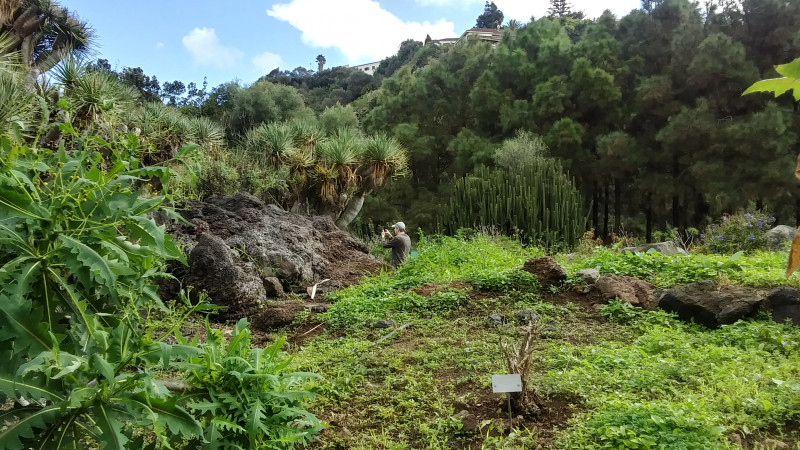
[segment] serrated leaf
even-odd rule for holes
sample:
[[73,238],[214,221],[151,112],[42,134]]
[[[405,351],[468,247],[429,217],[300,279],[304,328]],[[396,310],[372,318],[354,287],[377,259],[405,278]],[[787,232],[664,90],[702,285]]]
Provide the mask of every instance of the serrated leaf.
[[46,385],[46,381],[42,381],[39,377],[19,377],[8,374],[0,374],[0,392],[9,397],[43,398],[51,402],[63,401],[64,397],[51,388]]
[[154,252],[163,257],[173,259],[183,259],[182,253],[166,233],[164,226],[158,226],[153,220],[146,217],[136,216],[130,218],[126,226],[130,232],[130,236],[135,240],[139,240],[143,245],[154,247]]
[[125,450],[125,444],[130,440],[122,431],[123,422],[118,419],[118,414],[111,408],[106,405],[101,405],[94,406],[93,413],[93,417],[98,427],[101,431],[100,438],[101,447],[105,450]]
[[775,66],[775,70],[781,75],[785,77],[795,79],[795,80],[800,79],[800,58],[799,58],[789,63]]
[[19,450],[28,446],[23,444],[22,440],[30,440],[34,438],[37,430],[45,429],[59,419],[60,406],[55,405],[51,405],[43,408],[32,406],[17,408],[0,412],[0,424],[7,423],[11,424],[5,428],[0,430],[0,448],[8,450]]
[[138,393],[133,397],[144,404],[149,405],[149,409],[153,411],[156,415],[159,423],[167,428],[174,434],[180,434],[185,437],[202,436],[202,428],[199,422],[190,414],[185,410],[175,404],[179,401],[180,396],[174,396],[166,400],[148,398],[142,393]]
[[32,303],[21,296],[10,298],[0,293],[0,305],[4,305],[0,309],[0,341],[14,338],[15,352],[32,355],[51,350],[52,343],[47,323],[43,319],[44,314],[41,308],[32,309]]
[[[69,249],[71,253],[77,255],[80,263],[89,270],[95,280],[108,287],[110,291],[116,292],[115,285],[117,277],[110,268],[107,260],[93,249],[85,244],[69,236],[63,234],[58,237],[64,246]],[[85,287],[91,287],[90,285]]]
[[114,381],[115,375],[114,367],[102,356],[98,354],[94,354],[91,358],[91,367],[99,373],[109,381],[112,382]]

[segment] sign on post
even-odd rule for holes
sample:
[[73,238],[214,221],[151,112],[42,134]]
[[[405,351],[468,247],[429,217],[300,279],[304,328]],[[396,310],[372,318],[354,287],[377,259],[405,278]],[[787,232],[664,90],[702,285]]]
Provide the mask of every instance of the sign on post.
[[507,375],[491,375],[493,392],[494,393],[522,392],[521,376],[518,374],[511,374]]
[[[492,383],[493,393],[502,393],[521,392],[522,390],[521,376],[518,374],[510,374],[506,375],[491,375]],[[511,396],[507,394],[509,414],[509,425],[513,426],[513,420],[511,406]]]

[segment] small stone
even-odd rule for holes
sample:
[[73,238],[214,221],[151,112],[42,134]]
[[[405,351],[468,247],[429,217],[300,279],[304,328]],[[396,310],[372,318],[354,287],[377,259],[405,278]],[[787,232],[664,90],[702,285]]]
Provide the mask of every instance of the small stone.
[[366,325],[370,328],[377,329],[381,329],[392,328],[396,326],[395,322],[391,320],[381,320],[377,321],[368,321]]
[[489,315],[488,319],[494,324],[500,326],[498,325],[503,325],[507,323],[507,318],[502,314],[498,313],[494,313],[490,315]]
[[586,269],[582,269],[577,272],[577,276],[582,279],[585,283],[589,284],[593,284],[599,279],[601,275],[598,269],[588,268]]
[[784,442],[773,439],[764,439],[763,444],[766,448],[770,448],[776,450],[786,450],[790,449],[790,446]]
[[727,437],[727,438],[731,444],[732,444],[739,447],[744,447],[744,442],[741,436],[737,433],[730,433]]
[[330,305],[326,304],[309,304],[304,307],[307,309],[312,313],[323,313],[327,311]]
[[283,287],[279,279],[275,277],[265,277],[262,279],[264,286],[267,295],[271,297],[282,297],[285,295]]
[[516,320],[521,323],[537,322],[540,318],[539,314],[534,311],[527,309],[523,309],[523,310],[516,312],[515,315]]

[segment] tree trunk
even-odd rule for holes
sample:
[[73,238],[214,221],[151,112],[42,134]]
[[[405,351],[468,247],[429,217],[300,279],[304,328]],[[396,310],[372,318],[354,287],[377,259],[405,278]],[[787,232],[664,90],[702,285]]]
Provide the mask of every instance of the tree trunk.
[[676,228],[680,228],[680,200],[678,195],[673,195],[672,202],[672,226]]
[[362,209],[365,199],[365,194],[354,194],[351,198],[344,210],[335,222],[336,226],[341,229],[346,231],[350,223],[355,219]]
[[604,183],[603,199],[604,203],[603,232],[602,233],[604,242],[607,244],[609,243],[609,231],[608,227],[609,223],[609,183]]
[[592,196],[593,200],[592,217],[592,222],[595,239],[598,237],[599,229],[599,189],[597,183],[598,182],[594,182]]
[[621,183],[619,179],[615,179],[614,184],[614,214],[615,216],[614,231],[619,234],[621,233],[621,213],[622,209],[621,202],[622,197],[621,196]]

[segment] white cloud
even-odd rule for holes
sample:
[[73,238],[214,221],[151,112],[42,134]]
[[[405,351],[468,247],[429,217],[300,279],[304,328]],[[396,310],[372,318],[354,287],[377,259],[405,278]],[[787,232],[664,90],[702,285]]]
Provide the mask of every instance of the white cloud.
[[195,28],[182,38],[183,45],[192,55],[196,64],[207,66],[215,66],[219,68],[228,68],[234,66],[239,60],[243,56],[242,52],[234,47],[229,47],[222,45],[213,28],[204,28]]
[[[535,1],[529,0],[494,0],[495,4],[504,14],[506,20],[515,19],[524,22],[528,22],[532,16],[538,18],[546,15],[551,2],[544,0]],[[572,5],[574,11],[584,11],[588,17],[596,17],[602,14],[605,9],[609,9],[619,17],[624,16],[633,9],[639,8],[642,0],[607,0],[603,1],[591,0],[572,0],[568,2]],[[446,6],[459,5],[464,6],[475,5],[477,19],[485,0],[415,0],[419,5]]]
[[260,72],[267,73],[283,65],[283,61],[280,55],[268,52],[263,53],[255,56],[251,60],[253,64]]
[[292,0],[288,3],[274,5],[266,12],[269,16],[287,22],[302,32],[301,38],[304,44],[320,48],[338,48],[351,63],[378,60],[396,53],[400,43],[407,39],[424,40],[428,33],[434,38],[452,37],[457,35],[454,24],[443,19],[435,23],[425,22],[405,22],[382,8],[376,0]]
[[160,49],[164,47],[166,45],[162,42],[157,42],[155,46],[156,49]]

